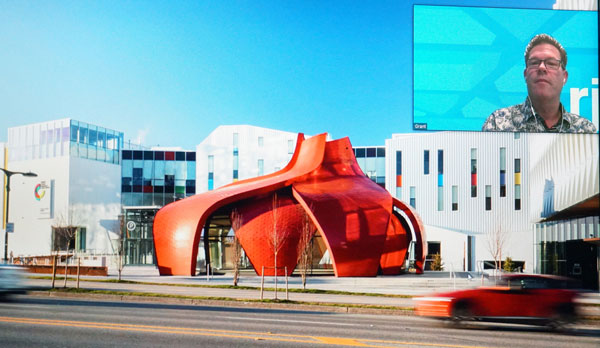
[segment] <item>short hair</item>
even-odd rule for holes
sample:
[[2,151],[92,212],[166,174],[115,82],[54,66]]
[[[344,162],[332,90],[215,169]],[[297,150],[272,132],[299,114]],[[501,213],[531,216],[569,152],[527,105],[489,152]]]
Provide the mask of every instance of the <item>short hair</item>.
[[562,67],[565,69],[567,64],[567,54],[564,48],[556,39],[551,36],[547,34],[538,34],[532,38],[526,47],[525,52],[525,63],[526,65],[529,58],[530,52],[534,47],[540,44],[546,43],[551,45],[557,48],[560,54]]

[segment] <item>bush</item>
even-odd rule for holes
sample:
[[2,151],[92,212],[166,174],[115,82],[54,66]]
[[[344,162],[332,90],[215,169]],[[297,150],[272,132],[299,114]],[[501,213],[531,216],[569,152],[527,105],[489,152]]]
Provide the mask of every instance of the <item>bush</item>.
[[435,253],[437,254],[433,255],[433,258],[431,266],[431,270],[436,271],[443,271],[444,269],[444,267],[441,256],[439,253]]
[[504,260],[503,265],[502,267],[505,272],[515,272],[516,270],[516,266],[510,257],[506,257],[505,262]]

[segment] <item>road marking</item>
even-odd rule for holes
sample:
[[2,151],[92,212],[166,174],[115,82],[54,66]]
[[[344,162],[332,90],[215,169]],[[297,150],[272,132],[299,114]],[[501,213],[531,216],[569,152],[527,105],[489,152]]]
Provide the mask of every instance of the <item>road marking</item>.
[[296,323],[317,324],[326,325],[349,326],[364,326],[360,324],[342,323],[323,322],[315,321],[290,320],[277,319],[273,318],[270,319],[268,318],[239,317],[233,317],[229,316],[227,317],[221,317],[224,319],[242,320],[255,321],[270,321],[281,322]]
[[383,347],[414,346],[452,348],[486,348],[479,346],[455,345],[424,342],[413,342],[352,338],[283,334],[279,334],[267,332],[259,332],[194,328],[160,326],[117,323],[60,320],[20,317],[10,317],[0,316],[0,322],[22,324],[88,328],[143,332],[206,336],[212,336],[243,339],[262,340],[285,342],[334,345],[339,346],[353,346],[385,348]]

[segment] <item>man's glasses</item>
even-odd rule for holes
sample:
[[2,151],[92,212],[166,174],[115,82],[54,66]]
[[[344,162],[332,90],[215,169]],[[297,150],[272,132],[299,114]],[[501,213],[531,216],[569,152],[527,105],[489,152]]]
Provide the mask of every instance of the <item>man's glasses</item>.
[[561,65],[562,65],[561,60],[560,60],[553,58],[544,59],[544,60],[532,58],[528,60],[527,61],[527,68],[534,69],[538,69],[541,63],[543,62],[546,68],[552,70],[558,70]]

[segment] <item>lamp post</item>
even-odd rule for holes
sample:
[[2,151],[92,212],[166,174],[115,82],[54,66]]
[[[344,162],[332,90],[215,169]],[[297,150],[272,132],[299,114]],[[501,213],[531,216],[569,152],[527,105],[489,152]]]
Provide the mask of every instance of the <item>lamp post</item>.
[[1,172],[2,170],[6,176],[6,209],[5,222],[4,220],[5,226],[5,234],[4,257],[4,263],[8,263],[8,233],[9,211],[9,205],[10,183],[10,179],[12,175],[20,174],[27,177],[37,177],[37,174],[30,172],[23,172],[11,171],[0,167]]

